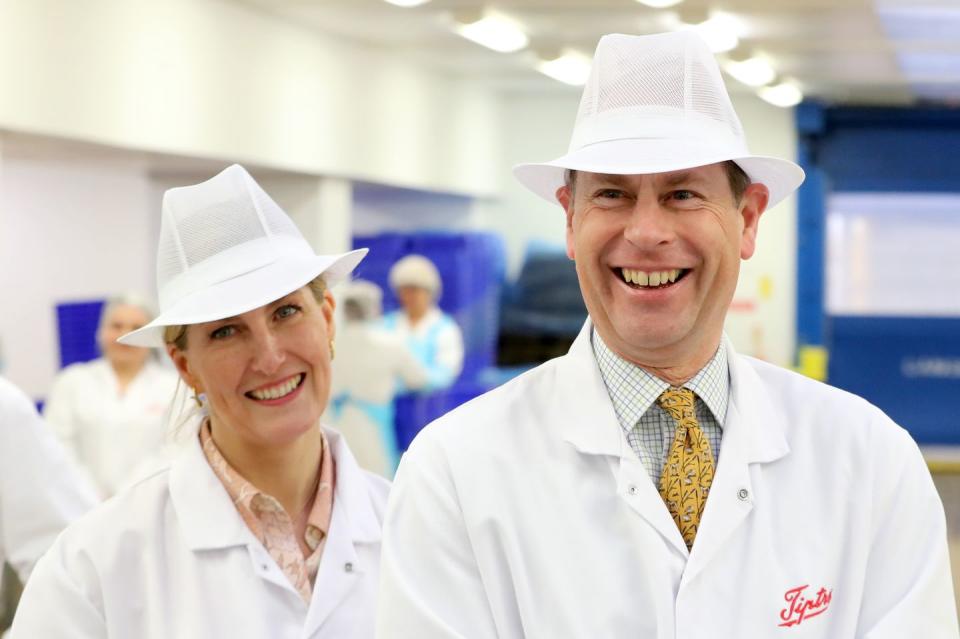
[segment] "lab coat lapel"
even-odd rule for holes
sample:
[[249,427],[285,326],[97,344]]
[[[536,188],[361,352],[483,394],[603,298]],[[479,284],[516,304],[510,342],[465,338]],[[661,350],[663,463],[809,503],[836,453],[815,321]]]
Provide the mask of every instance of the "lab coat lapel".
[[376,544],[380,542],[381,530],[367,490],[367,480],[340,434],[335,431],[325,429],[327,439],[331,446],[336,465],[336,483],[330,527],[319,566],[303,636],[312,637],[336,609],[359,584],[364,573],[377,568],[365,564],[356,549],[359,544]]
[[257,541],[238,513],[225,489],[207,462],[200,445],[199,438],[195,433],[184,449],[171,463],[169,488],[173,507],[177,514],[177,519],[186,544],[193,551],[216,549],[248,544]]
[[549,423],[557,425],[562,437],[583,454],[607,456],[611,469],[611,476],[615,480],[617,494],[638,514],[680,552],[686,554],[687,550],[681,535],[667,508],[641,462],[629,446],[621,428],[595,358],[591,342],[592,323],[588,319],[569,352],[557,362],[556,388],[548,392],[544,408]]
[[687,568],[684,574],[684,582],[692,579],[714,558],[728,540],[747,519],[754,507],[755,490],[759,488],[755,483],[761,475],[757,465],[771,462],[788,454],[789,448],[783,430],[785,419],[770,401],[765,388],[755,370],[734,352],[732,346],[725,340],[730,364],[731,382],[730,401],[724,427],[718,466]]

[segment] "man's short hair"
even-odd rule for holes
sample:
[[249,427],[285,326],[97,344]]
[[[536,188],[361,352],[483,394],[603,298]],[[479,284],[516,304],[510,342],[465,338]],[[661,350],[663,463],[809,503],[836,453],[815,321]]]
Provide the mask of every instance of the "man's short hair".
[[[746,189],[751,183],[750,178],[736,162],[729,160],[723,163],[734,200],[736,204],[739,204]],[[564,172],[564,180],[565,184],[572,193],[574,190],[578,171],[567,168]]]

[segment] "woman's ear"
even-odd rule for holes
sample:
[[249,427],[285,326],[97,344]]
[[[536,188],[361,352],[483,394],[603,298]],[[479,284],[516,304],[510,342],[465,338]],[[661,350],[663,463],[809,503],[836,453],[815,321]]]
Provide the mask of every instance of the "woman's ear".
[[196,381],[190,370],[188,358],[186,352],[180,349],[175,344],[166,344],[166,351],[181,378],[190,388],[195,389],[199,392],[203,391],[197,388]]
[[334,340],[336,329],[334,317],[336,306],[336,300],[330,291],[326,290],[324,293],[324,300],[321,306],[321,311],[326,321],[328,330],[329,339]]

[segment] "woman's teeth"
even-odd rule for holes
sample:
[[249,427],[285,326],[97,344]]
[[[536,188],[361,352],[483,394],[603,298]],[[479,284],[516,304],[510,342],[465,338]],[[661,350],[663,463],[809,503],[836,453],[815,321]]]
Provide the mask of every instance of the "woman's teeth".
[[271,387],[250,391],[249,395],[258,400],[268,400],[282,398],[295,390],[302,380],[305,374],[298,374],[298,375],[281,384]]
[[622,268],[621,270],[622,276],[625,282],[635,284],[642,287],[653,287],[675,282],[683,271],[680,269],[675,269],[663,271],[651,271],[651,272]]

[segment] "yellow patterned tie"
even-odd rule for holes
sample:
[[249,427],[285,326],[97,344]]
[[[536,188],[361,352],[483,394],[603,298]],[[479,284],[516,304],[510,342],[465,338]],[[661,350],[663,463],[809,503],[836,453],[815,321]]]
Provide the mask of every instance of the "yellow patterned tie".
[[674,438],[661,474],[659,491],[678,527],[689,550],[693,544],[700,522],[710,485],[714,476],[714,461],[709,442],[696,418],[694,407],[695,395],[690,389],[670,387],[658,398],[659,405],[677,422]]

